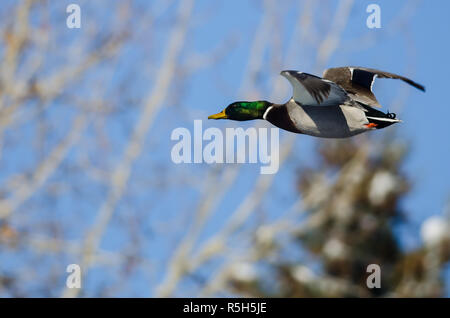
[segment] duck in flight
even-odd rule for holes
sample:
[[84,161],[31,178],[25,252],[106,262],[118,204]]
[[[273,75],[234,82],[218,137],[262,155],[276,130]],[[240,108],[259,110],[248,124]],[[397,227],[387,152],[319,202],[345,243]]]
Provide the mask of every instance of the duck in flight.
[[391,73],[369,68],[348,66],[344,67],[331,68],[324,71],[323,78],[306,73],[290,70],[280,72],[293,86],[293,96],[285,104],[276,104],[266,101],[241,101],[235,102],[226,107],[222,112],[209,116],[208,119],[227,119],[241,121],[263,119],[282,129],[292,132],[326,138],[343,138],[352,136],[372,130],[384,128],[400,121],[394,113],[385,113],[374,108],[381,107],[372,91],[372,87],[376,78],[384,78],[399,79],[415,87],[420,90],[425,91],[425,87],[405,77]]

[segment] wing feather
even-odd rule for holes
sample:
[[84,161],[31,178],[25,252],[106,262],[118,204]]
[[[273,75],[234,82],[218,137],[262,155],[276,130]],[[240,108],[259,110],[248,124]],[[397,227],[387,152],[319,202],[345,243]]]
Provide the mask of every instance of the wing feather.
[[421,84],[417,83],[406,77],[392,73],[381,71],[376,69],[353,66],[348,66],[346,67],[331,68],[324,71],[323,78],[333,81],[347,91],[350,96],[355,100],[364,104],[374,107],[381,107],[372,91],[373,84],[376,78],[384,78],[399,79],[415,87],[420,90],[425,91],[425,87]]
[[345,102],[348,98],[347,93],[340,87],[334,83],[328,80],[325,80],[319,77],[306,73],[287,70],[289,71],[282,71],[281,75],[288,79],[293,87],[293,99],[302,105],[319,105],[326,106],[339,105]]

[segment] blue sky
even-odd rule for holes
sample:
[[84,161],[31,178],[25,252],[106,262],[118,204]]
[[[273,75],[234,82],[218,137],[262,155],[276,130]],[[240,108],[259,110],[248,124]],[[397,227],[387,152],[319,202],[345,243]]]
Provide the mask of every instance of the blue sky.
[[[388,80],[377,80],[374,89],[384,110],[395,111],[404,122],[396,127],[398,136],[412,146],[406,161],[405,169],[414,186],[403,202],[413,232],[403,239],[406,248],[411,248],[420,243],[419,227],[428,216],[443,213],[443,208],[450,198],[450,146],[448,140],[450,136],[450,126],[447,122],[450,115],[450,106],[445,97],[449,68],[450,43],[447,39],[450,26],[448,16],[450,1],[410,1],[405,11],[405,1],[356,1],[351,14],[348,26],[343,33],[343,43],[352,46],[338,49],[328,63],[327,67],[350,65],[373,67],[407,76],[426,86],[425,94],[400,81]],[[194,78],[184,104],[195,109],[195,119],[214,113],[235,100],[246,100],[245,94],[239,93],[240,80],[249,52],[249,45],[262,14],[254,1],[227,1],[217,6],[221,9],[207,21],[208,27],[195,28],[194,44],[199,51],[219,43],[230,30],[240,35],[239,43],[215,70],[206,70]],[[281,197],[292,201],[290,188],[295,180],[291,173],[295,163],[289,162],[287,168],[281,169],[274,187]],[[368,30],[365,25],[367,4],[376,3],[381,7],[382,29]],[[298,136],[295,158],[306,163],[312,159],[310,155],[314,141],[309,136]],[[281,69],[295,69],[315,73],[307,52],[303,52],[295,60],[284,63]],[[279,29],[280,38],[291,36],[295,16],[288,14]],[[212,72],[218,72],[232,94],[227,96],[219,91]],[[228,198],[227,206],[221,208],[225,214],[234,204],[235,198]],[[405,105],[399,110],[388,107],[400,99]],[[275,102],[282,102],[290,96],[287,89],[284,96],[280,96]],[[361,47],[356,39],[370,39],[368,44],[363,41]],[[211,125],[226,128],[229,122]],[[251,182],[243,182],[240,187],[251,187]],[[260,99],[268,99],[270,93],[260,95]],[[284,205],[279,201],[272,208],[279,208]],[[381,138],[387,131],[377,131]],[[334,1],[329,11],[336,5]],[[273,72],[273,77],[280,76]],[[371,44],[375,39],[377,44]]]
[[[450,159],[450,147],[447,140],[450,135],[450,126],[447,122],[450,112],[448,101],[442,96],[446,91],[447,79],[450,68],[447,61],[450,51],[450,45],[447,34],[450,29],[450,22],[447,16],[450,5],[447,1],[418,2],[411,1],[412,12],[401,13],[405,6],[405,1],[357,1],[352,11],[349,24],[344,33],[343,43],[351,43],[354,47],[341,49],[333,56],[327,66],[356,65],[378,68],[407,76],[426,86],[426,93],[421,92],[400,81],[388,80],[377,80],[374,86],[377,96],[386,111],[395,100],[406,98],[405,104],[397,114],[404,122],[397,126],[397,132],[405,141],[411,143],[412,148],[406,164],[407,172],[414,182],[414,188],[404,203],[414,222],[420,222],[431,214],[440,214],[450,195],[450,172],[448,166]],[[195,119],[213,113],[235,100],[245,100],[245,94],[237,94],[242,74],[249,51],[249,43],[258,24],[261,13],[254,1],[228,1],[216,5],[221,8],[215,15],[207,20],[207,29],[202,25],[194,29],[194,46],[200,51],[220,43],[225,35],[232,31],[241,35],[239,44],[215,70],[207,70],[194,77],[184,103],[193,109]],[[382,28],[370,30],[364,25],[368,15],[365,11],[367,4],[376,3],[381,7]],[[283,65],[282,69],[295,69],[308,72],[314,72],[310,61],[299,55],[297,60]],[[218,72],[234,94],[226,95],[218,91],[212,72]],[[348,40],[368,35],[376,39],[378,45],[365,45],[358,49],[358,43]],[[280,27],[281,37],[291,32],[294,15],[286,17],[285,25]],[[405,25],[397,26],[401,22],[393,19],[399,16],[410,17]],[[299,143],[310,143],[310,137],[298,135]],[[290,93],[286,90],[286,94],[275,102],[285,101]],[[228,123],[215,124],[226,128]],[[269,99],[268,92],[260,98]],[[378,131],[377,134],[382,135],[387,131]],[[271,77],[277,77],[279,73],[274,73]],[[286,81],[285,86],[290,89],[289,85]],[[204,6],[197,5],[198,10]]]
[[[448,166],[450,155],[447,139],[450,134],[450,126],[446,123],[450,110],[442,96],[445,91],[450,43],[445,41],[450,24],[446,16],[450,5],[447,1],[423,2],[409,2],[405,12],[405,1],[356,1],[343,34],[341,45],[325,67],[349,65],[367,66],[405,75],[426,86],[427,92],[423,93],[399,81],[389,80],[378,80],[373,88],[385,110],[395,111],[404,122],[396,127],[398,137],[411,144],[411,151],[406,162],[406,172],[413,182],[413,188],[403,203],[407,214],[409,225],[408,235],[400,237],[406,248],[412,248],[421,243],[419,232],[421,222],[431,215],[440,214],[450,195],[450,172]],[[247,92],[240,89],[255,32],[262,18],[261,4],[257,1],[226,1],[220,2],[198,1],[193,14],[201,18],[192,22],[183,58],[192,53],[201,54],[218,47],[226,52],[214,67],[201,70],[192,76],[183,91],[183,98],[174,103],[167,101],[149,135],[146,148],[154,150],[150,153],[144,152],[133,169],[133,176],[152,179],[153,170],[149,170],[148,163],[168,162],[173,143],[169,137],[174,128],[185,127],[193,131],[193,119],[203,119],[203,127],[250,127],[252,123],[241,123],[206,121],[206,117],[234,101],[248,99]],[[314,159],[315,138],[299,135],[296,140],[294,154],[279,171],[270,192],[271,197],[264,200],[265,209],[271,211],[271,217],[276,218],[277,214],[288,209],[299,198],[296,189],[297,176],[294,172],[301,165],[309,165]],[[147,195],[156,198],[159,203],[148,218],[150,228],[165,222],[171,223],[178,214],[196,208],[195,202],[200,195],[195,188],[182,182],[178,186]],[[240,178],[220,204],[216,213],[202,233],[200,243],[217,232],[253,186],[259,172],[259,165],[244,165],[240,171]],[[262,86],[267,89],[259,92],[258,99],[271,99],[272,82],[278,78],[281,69],[295,69],[320,75],[322,71],[315,69],[313,59],[316,53],[309,45],[300,43],[291,61],[284,60],[279,70],[261,69]],[[283,55],[289,44],[298,10],[295,0],[280,3],[280,12],[288,12],[277,26]],[[166,240],[172,233],[165,232],[167,236],[153,239],[145,253],[149,258],[166,259],[172,255],[173,240]],[[381,8],[382,28],[370,30],[366,27],[366,6],[371,3],[378,3]],[[207,165],[174,165],[169,162],[169,167],[177,178],[183,176],[187,168],[192,175],[204,176],[211,167]],[[123,294],[130,292],[146,295],[149,289],[137,274]],[[115,249],[122,241],[113,228],[109,230],[102,243],[102,248]],[[275,93],[274,102],[283,102],[290,97],[290,85],[283,81],[282,91]],[[163,263],[155,269],[155,284],[161,282],[166,267]],[[326,6],[318,5],[317,10],[329,10],[332,14],[336,7],[336,2],[331,1]],[[91,282],[100,281],[105,274],[96,269],[90,276]],[[399,99],[404,101],[404,107],[399,111],[388,107]],[[147,202],[138,200],[137,194],[133,206],[145,210]],[[183,116],[174,116],[173,110],[181,108]],[[372,132],[383,138],[387,130]],[[166,32],[157,35],[164,44]],[[174,236],[182,239],[183,230]],[[267,53],[263,58],[268,61]]]
[[[172,255],[174,243],[181,239],[200,193],[196,183],[201,184],[211,167],[205,164],[193,165],[174,165],[170,159],[171,146],[170,134],[176,127],[185,127],[193,131],[193,119],[203,119],[203,127],[250,127],[252,123],[236,123],[228,121],[207,121],[207,116],[217,112],[234,100],[249,100],[248,92],[240,89],[255,34],[262,18],[261,1],[253,0],[212,1],[198,0],[195,5],[182,60],[193,54],[201,54],[218,49],[219,62],[194,73],[183,87],[173,87],[183,93],[180,99],[170,95],[149,132],[144,151],[134,165],[126,199],[119,203],[113,220],[101,243],[103,250],[119,251],[133,242],[121,226],[129,214],[141,216],[139,227],[149,239],[141,248],[144,257],[156,263],[150,274],[141,268],[121,291],[118,296],[152,296],[154,285],[159,283],[166,269],[165,260]],[[429,216],[439,214],[450,198],[450,124],[450,105],[446,97],[449,73],[450,40],[448,42],[450,2],[445,0],[423,1],[386,1],[355,1],[339,47],[324,67],[355,65],[377,68],[407,76],[426,86],[426,94],[400,81],[378,79],[373,88],[384,109],[394,111],[404,122],[393,127],[371,133],[380,139],[388,133],[388,129],[396,129],[397,137],[412,145],[406,162],[405,171],[413,183],[413,189],[402,202],[413,231],[399,237],[407,249],[420,244],[419,225]],[[294,53],[288,61],[286,55],[298,13],[298,2],[277,0],[275,9],[280,18],[269,34],[278,36],[280,47],[263,54],[263,67],[258,73],[258,99],[268,99],[274,102],[283,102],[290,97],[290,85],[278,73],[283,69],[293,69],[321,75],[314,62],[316,52],[309,39],[304,43],[294,43]],[[166,10],[156,22],[157,32],[149,33],[136,18],[130,26],[136,33],[137,47],[131,47],[113,64],[106,64],[89,75],[77,91],[89,95],[93,83],[103,83],[106,71],[112,82],[105,81],[112,87],[137,65],[145,71],[151,59],[160,60],[163,56],[163,50],[151,51],[154,42],[164,48],[168,37],[167,28],[173,21],[173,11],[179,2],[153,1],[135,1],[144,9],[139,12],[143,15],[154,10]],[[89,194],[89,200],[81,200],[77,197],[59,197],[53,202],[54,211],[48,211],[48,202],[40,202],[41,208],[29,215],[40,221],[52,218],[64,222],[67,239],[81,240],[104,199],[107,188],[88,182],[81,171],[66,180],[63,173],[54,175],[53,179],[84,186],[79,191]],[[270,192],[271,197],[264,200],[269,217],[276,218],[278,213],[287,209],[298,199],[296,184],[298,167],[312,163],[317,139],[298,134],[293,154],[278,173]],[[217,232],[253,186],[259,174],[259,165],[246,165],[240,170],[241,176],[202,233],[200,242]],[[122,152],[129,133],[123,126],[132,125],[140,115],[125,101],[118,102],[131,109],[117,120],[108,121],[104,133],[113,139],[110,153],[94,158],[108,168],[113,167]],[[49,64],[68,63],[65,43],[90,35],[87,27],[79,31],[67,30],[54,42],[56,59]],[[87,294],[92,296],[98,287],[121,273],[117,268],[93,268],[86,278]],[[0,175],[2,180],[34,159],[28,156],[30,145],[25,142],[9,156],[9,166]],[[50,112],[50,119],[58,131],[66,131],[68,118],[72,116],[73,109],[64,105],[64,100],[57,100],[58,108]],[[88,1],[80,2],[84,20],[94,17],[108,27],[113,27],[107,6],[103,12],[94,11]],[[133,96],[141,96],[150,89],[154,79],[144,72],[133,73]],[[381,6],[381,29],[366,28],[366,6],[372,2]],[[15,259],[4,253],[0,270],[13,270],[18,262],[27,263],[34,261],[27,250]],[[317,16],[326,11],[331,15],[336,9],[337,1],[315,1]],[[68,157],[69,164],[84,149],[95,148],[96,144],[88,138],[96,133],[91,128],[86,134],[88,147],[74,149]],[[65,15],[60,15],[62,3],[50,5],[52,22],[64,23]],[[267,64],[272,51],[281,51],[281,60],[278,68]],[[19,133],[31,140],[36,127],[27,127]],[[52,259],[42,256],[41,268],[48,268]],[[317,37],[322,37],[329,30],[320,26],[316,30]],[[405,103],[401,110],[393,107],[399,100]],[[272,93],[275,81],[280,81],[280,89]],[[75,255],[69,255],[66,262],[77,262]],[[79,227],[71,227],[70,222],[79,222]],[[446,274],[447,286],[450,286],[450,275]],[[194,175],[195,181],[185,179]],[[152,37],[147,42],[148,32]]]

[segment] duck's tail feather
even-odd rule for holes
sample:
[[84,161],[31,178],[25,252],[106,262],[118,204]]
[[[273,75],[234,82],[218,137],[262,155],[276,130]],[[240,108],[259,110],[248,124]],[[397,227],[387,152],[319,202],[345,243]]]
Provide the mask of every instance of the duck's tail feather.
[[376,121],[388,122],[393,123],[402,122],[402,120],[394,118],[386,118],[378,117],[366,116],[369,120],[370,122],[371,120]]
[[366,117],[370,123],[377,124],[376,128],[378,129],[386,127],[391,125],[395,123],[402,122],[401,120],[396,118],[396,114],[394,113],[390,113],[389,111],[386,113],[380,111],[368,106],[364,105],[363,106],[366,112]]

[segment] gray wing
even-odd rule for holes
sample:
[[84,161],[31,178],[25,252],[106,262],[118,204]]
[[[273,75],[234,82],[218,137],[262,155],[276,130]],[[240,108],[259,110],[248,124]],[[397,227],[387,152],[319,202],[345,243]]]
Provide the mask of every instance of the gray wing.
[[345,67],[331,68],[324,71],[323,77],[340,85],[354,100],[373,107],[381,107],[372,91],[373,83],[377,77],[384,78],[399,79],[425,92],[425,87],[422,85],[415,82],[410,79],[403,76],[370,68],[351,66]]
[[280,73],[280,74],[289,80],[289,81],[293,87],[293,99],[298,103],[302,105],[307,105],[338,106],[348,100],[348,95],[343,89],[331,81],[306,73],[287,70]]

